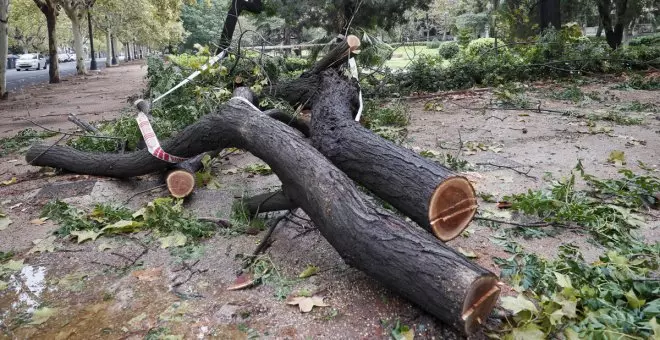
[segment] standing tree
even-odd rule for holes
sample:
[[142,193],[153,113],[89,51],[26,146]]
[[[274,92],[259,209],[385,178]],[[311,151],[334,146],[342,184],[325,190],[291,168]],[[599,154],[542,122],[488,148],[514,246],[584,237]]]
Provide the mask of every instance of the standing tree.
[[57,18],[59,11],[59,6],[56,2],[56,0],[33,0],[38,7],[45,16],[47,25],[48,37],[48,46],[50,59],[49,72],[49,83],[59,83],[60,79],[58,58],[56,30]]
[[57,0],[58,4],[60,5],[71,22],[74,44],[74,48],[76,56],[76,64],[77,74],[86,74],[85,55],[83,48],[83,36],[81,30],[81,20],[90,6],[94,5],[94,0]]
[[658,0],[597,0],[598,11],[606,37],[608,45],[613,49],[617,49],[623,42],[624,32],[629,25],[643,13],[645,9],[658,6]]
[[6,62],[8,53],[8,24],[9,4],[9,0],[0,0],[0,99],[6,99],[8,95],[6,84],[6,74],[7,66]]
[[539,0],[540,20],[541,32],[551,26],[558,30],[561,29],[561,11],[560,0]]

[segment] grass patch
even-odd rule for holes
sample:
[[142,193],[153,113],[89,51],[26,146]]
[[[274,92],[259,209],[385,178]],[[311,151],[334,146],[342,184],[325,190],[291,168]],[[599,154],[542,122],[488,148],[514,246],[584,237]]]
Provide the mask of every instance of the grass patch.
[[632,112],[658,112],[658,107],[656,104],[652,103],[642,103],[638,101],[634,101],[621,108],[621,111]]

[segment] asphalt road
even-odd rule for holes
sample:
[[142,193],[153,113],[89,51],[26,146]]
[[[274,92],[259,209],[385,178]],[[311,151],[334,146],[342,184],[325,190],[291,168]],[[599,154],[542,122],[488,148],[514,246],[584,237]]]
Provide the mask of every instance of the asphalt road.
[[[15,69],[9,69],[6,74],[7,88],[10,93],[19,90],[24,87],[41,83],[48,83],[49,80],[48,69],[23,71],[18,71]],[[76,74],[76,62],[68,62],[66,63],[59,63],[60,77],[62,78]],[[105,68],[105,58],[97,59],[97,65],[99,69]],[[89,69],[90,60],[86,61],[87,66]]]

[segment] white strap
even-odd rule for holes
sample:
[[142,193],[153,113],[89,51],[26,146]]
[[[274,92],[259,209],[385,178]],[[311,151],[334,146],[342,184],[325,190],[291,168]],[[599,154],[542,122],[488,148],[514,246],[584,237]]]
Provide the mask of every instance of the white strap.
[[162,99],[179,88],[190,82],[205,70],[219,61],[223,59],[226,55],[226,50],[222,50],[218,55],[213,57],[209,59],[209,62],[202,66],[200,70],[194,72],[188,77],[178,84],[154,100],[153,100],[152,104]]
[[[349,65],[352,76],[354,78],[359,81],[358,71],[355,59],[350,57],[349,61]],[[359,93],[359,105],[358,112],[355,118],[355,121],[359,122],[362,114],[363,108],[363,103],[362,92],[360,88]]]

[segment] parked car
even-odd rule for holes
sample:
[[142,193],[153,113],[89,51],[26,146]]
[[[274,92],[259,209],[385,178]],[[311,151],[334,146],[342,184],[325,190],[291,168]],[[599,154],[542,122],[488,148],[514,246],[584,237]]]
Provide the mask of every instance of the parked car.
[[39,53],[29,53],[27,54],[22,54],[17,61],[16,67],[17,71],[32,69],[40,70],[46,68],[46,61],[43,55]]
[[58,55],[58,61],[61,62],[70,62],[75,60],[75,56],[73,56],[67,53],[61,53],[59,54]]

